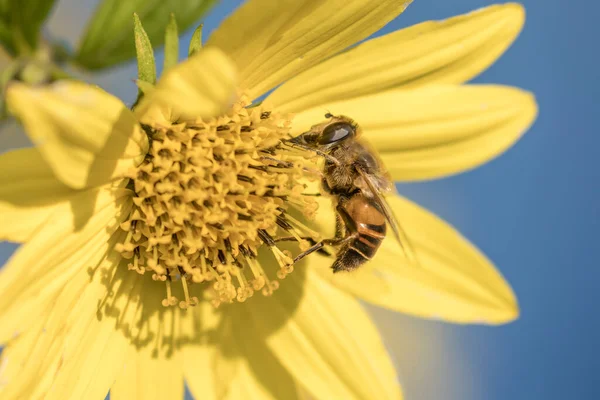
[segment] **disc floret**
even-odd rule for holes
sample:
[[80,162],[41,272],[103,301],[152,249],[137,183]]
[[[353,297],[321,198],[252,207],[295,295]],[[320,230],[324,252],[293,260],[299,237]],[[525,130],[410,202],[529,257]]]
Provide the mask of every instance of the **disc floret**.
[[[213,302],[217,305],[223,302],[244,301],[258,290],[267,295],[278,287],[278,279],[282,279],[293,270],[291,253],[279,249],[276,238],[285,232],[305,245],[302,234],[316,235],[286,212],[291,205],[308,215],[313,215],[317,208],[313,198],[303,195],[307,176],[302,157],[286,152],[280,141],[289,137],[290,118],[270,111],[261,106],[248,108],[247,101],[239,100],[226,115],[211,119],[169,123],[159,122],[145,126],[151,145],[145,161],[130,174],[130,187],[134,192],[134,207],[127,221],[121,224],[121,229],[127,232],[125,240],[116,249],[129,261],[128,268],[140,274],[151,273],[154,280],[165,282],[167,295],[163,300],[164,307],[179,304],[183,309],[199,302],[190,286],[208,281],[214,293]],[[256,258],[259,248],[264,245],[270,249],[278,265],[277,271],[266,271]],[[181,282],[182,299],[176,298],[172,286],[173,281]]]

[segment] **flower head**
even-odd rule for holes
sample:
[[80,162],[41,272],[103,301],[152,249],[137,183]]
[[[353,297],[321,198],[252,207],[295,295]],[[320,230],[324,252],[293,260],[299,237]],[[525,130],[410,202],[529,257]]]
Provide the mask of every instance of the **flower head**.
[[[289,204],[307,216],[315,213],[317,204],[312,197],[303,196],[306,180],[301,158],[280,150],[282,140],[289,138],[290,118],[260,107],[246,108],[251,104],[242,98],[232,105],[231,109],[217,118],[171,122],[149,120],[145,126],[152,143],[144,161],[129,176],[133,193],[134,209],[120,228],[127,232],[125,242],[116,246],[124,258],[131,259],[129,268],[142,274],[150,272],[155,280],[166,281],[167,294],[163,305],[175,305],[178,301],[171,291],[171,278],[180,275],[188,278],[182,280],[184,299],[179,303],[183,307],[197,303],[197,298],[189,295],[187,280],[194,283],[213,282],[211,287],[216,293],[213,303],[243,301],[257,291],[269,294],[278,287],[277,278],[282,279],[294,269],[291,255],[279,249],[274,240],[282,230],[304,244],[303,234],[309,229],[286,212]],[[277,271],[266,271],[256,259],[261,246],[268,248],[277,263]]]
[[[332,257],[316,254],[293,266],[293,256],[313,242],[331,236],[336,217],[327,196],[313,196],[319,185],[318,155],[291,149],[281,141],[322,121],[327,111],[355,118],[395,179],[435,178],[474,167],[507,149],[536,117],[532,95],[506,86],[456,86],[486,67],[511,43],[523,23],[523,10],[517,5],[495,6],[441,23],[427,23],[369,41],[346,52],[335,55],[353,43],[365,38],[404,10],[408,2],[328,1],[277,2],[250,0],[224,22],[209,39],[206,48],[165,73],[156,85],[143,85],[145,95],[132,111],[107,92],[78,82],[60,82],[44,87],[11,86],[7,94],[9,106],[25,127],[36,147],[8,152],[0,156],[0,168],[11,173],[0,178],[0,238],[24,243],[0,274],[0,342],[7,343],[0,364],[0,392],[4,398],[102,398],[110,388],[112,399],[181,398],[184,376],[197,398],[297,398],[299,389],[318,399],[395,399],[401,397],[392,366],[375,328],[353,295],[392,309],[459,322],[503,323],[517,317],[515,295],[489,261],[451,227],[409,201],[395,196],[388,198],[412,242],[422,267],[398,266],[403,250],[391,240],[385,240],[374,261],[350,274],[331,274]],[[262,104],[251,101],[279,84]],[[297,242],[286,248],[280,238]]]

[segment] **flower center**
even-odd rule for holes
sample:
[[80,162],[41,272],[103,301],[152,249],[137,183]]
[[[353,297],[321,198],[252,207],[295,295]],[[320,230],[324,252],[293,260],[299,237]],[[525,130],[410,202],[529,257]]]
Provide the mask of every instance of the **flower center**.
[[[260,107],[247,108],[247,102],[241,100],[225,115],[214,119],[145,127],[151,142],[150,150],[144,162],[130,174],[134,207],[128,219],[120,227],[127,232],[125,241],[116,248],[130,261],[129,269],[141,274],[150,273],[155,281],[163,281],[166,285],[166,297],[163,301],[164,306],[178,305],[183,308],[196,304],[199,299],[191,292],[196,289],[195,283],[208,282],[213,292],[213,303],[244,301],[257,290],[268,296],[278,287],[278,279],[282,279],[294,269],[291,254],[278,248],[278,238],[285,236],[301,243],[301,248],[308,247],[304,234],[315,239],[317,235],[288,213],[288,207],[295,207],[311,218],[317,207],[313,197],[304,195],[306,179],[310,179],[304,158],[285,149],[280,140],[289,137],[290,119]],[[269,248],[277,263],[270,263],[271,269],[257,262],[258,248],[264,245]],[[182,294],[179,300],[171,286],[174,281],[181,282]]]

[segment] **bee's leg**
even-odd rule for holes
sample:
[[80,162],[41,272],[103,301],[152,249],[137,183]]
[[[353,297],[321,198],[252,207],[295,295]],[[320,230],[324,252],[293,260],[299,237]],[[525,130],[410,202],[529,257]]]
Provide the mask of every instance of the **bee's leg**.
[[[297,242],[297,238],[292,236],[287,236],[289,237],[282,237],[274,239],[275,242],[286,242],[288,241]],[[301,239],[307,240],[311,245],[312,246],[313,246],[318,243],[312,238],[310,237],[305,236],[307,237],[301,237]],[[320,248],[322,249],[316,250],[320,253],[327,256],[331,256],[332,254],[328,251],[326,249]]]
[[[262,156],[259,158],[263,161],[270,161],[276,163],[278,167],[285,168],[292,168],[294,165],[294,163],[287,161],[280,160],[274,157],[268,156]],[[321,171],[306,167],[302,167],[302,169],[306,172],[308,172],[319,176],[323,176],[323,175],[322,171]]]
[[340,239],[344,237],[345,231],[345,225],[341,216],[339,213],[336,213],[336,219],[335,234],[334,238],[336,239]]
[[[279,237],[273,240],[276,242],[282,242],[293,241],[291,242],[297,241],[297,238],[292,236],[288,236],[284,237]],[[314,245],[317,242],[312,238],[307,236],[305,237],[300,237],[300,238],[308,241],[312,244],[310,245]]]
[[280,166],[289,168],[293,167],[293,163],[286,161],[280,160],[274,157],[268,156],[260,156],[260,159],[263,160],[270,161],[274,162]]
[[315,244],[311,247],[294,258],[294,264],[299,261],[303,258],[314,252],[322,249],[324,245],[333,246],[340,246],[346,243],[355,239],[358,234],[353,234],[342,238],[336,239],[325,239]]

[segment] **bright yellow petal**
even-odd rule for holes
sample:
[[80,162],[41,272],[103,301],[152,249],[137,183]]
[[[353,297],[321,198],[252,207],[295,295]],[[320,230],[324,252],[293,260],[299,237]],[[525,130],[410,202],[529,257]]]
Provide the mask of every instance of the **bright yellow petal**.
[[412,247],[417,254],[419,265],[411,265],[407,262],[403,252],[391,235],[385,240],[372,261],[356,271],[348,274],[332,274],[328,268],[333,260],[317,255],[310,263],[323,276],[337,286],[369,302],[394,310],[416,315],[420,317],[440,319],[453,322],[495,324],[513,321],[519,314],[517,301],[509,285],[488,259],[451,226],[426,210],[399,196],[390,196],[387,200],[408,236]]
[[[232,323],[232,336],[235,341],[238,353],[243,361],[236,372],[236,384],[230,390],[227,398],[232,400],[244,398],[244,393],[252,394],[247,397],[268,400],[288,399],[292,400],[297,398],[297,388],[291,374],[264,343],[264,338],[257,335],[256,331],[250,332],[245,330],[247,319],[243,317],[247,315],[247,310],[232,310],[234,315]],[[250,299],[245,308],[253,307]]]
[[328,104],[301,112],[293,120],[293,131],[297,134],[304,131],[317,122],[323,120],[325,111],[347,115],[355,119],[363,131],[365,140],[371,142],[380,155],[390,173],[395,180],[406,181],[438,178],[474,168],[498,156],[516,142],[533,122],[537,114],[537,105],[532,94],[516,88],[493,85],[432,85],[412,90],[396,89],[368,96]]
[[206,338],[200,343],[198,343],[194,346],[188,346],[183,350],[185,379],[189,389],[195,399],[224,399],[230,388],[236,385],[235,378],[240,367],[239,360],[232,359],[227,355],[221,354],[219,346],[215,343],[208,344]]
[[[394,369],[376,328],[360,305],[354,298],[326,282],[310,269],[303,271],[305,267],[298,265],[297,270],[283,281],[279,290],[270,298],[256,296],[249,301],[247,321],[256,332],[266,338],[266,343],[281,363],[306,390],[316,399],[328,400],[333,399],[401,399],[400,387]],[[306,279],[301,278],[306,271]]]
[[[256,368],[251,367],[247,361],[254,361],[241,359],[229,360],[232,354],[224,353],[206,358],[207,353],[192,350],[187,357],[195,358],[193,363],[197,369],[191,369],[186,373],[188,386],[195,399],[212,399],[235,400],[246,399],[277,400],[281,399],[294,400],[298,398],[296,386],[285,369],[278,363],[278,369],[273,369],[270,362],[274,356],[268,351],[260,355],[254,360],[257,364]],[[232,370],[214,369],[215,365],[209,362],[214,361],[214,357],[220,357],[222,362],[227,362],[233,366]],[[269,361],[265,362],[265,356],[269,356]],[[218,349],[214,349],[213,353],[217,353]]]
[[371,40],[326,61],[296,76],[275,90],[268,98],[271,105],[284,112],[297,112],[323,104],[374,93],[397,86],[412,87],[435,83],[461,83],[472,78],[487,68],[507,49],[517,36],[524,24],[524,9],[520,4],[510,3],[501,5],[496,5],[440,22],[430,21]]
[[239,364],[239,360],[230,356],[229,352],[222,352],[223,348],[227,349],[233,341],[229,330],[225,333],[226,326],[220,323],[220,313],[206,301],[201,301],[197,308],[191,311],[192,321],[187,324],[198,327],[194,330],[199,333],[197,338],[187,346],[182,349],[183,367],[185,378],[190,391],[196,399],[220,399],[224,398],[229,389],[230,382],[236,374]]
[[40,315],[78,271],[93,268],[103,259],[110,246],[115,244],[108,240],[118,227],[117,215],[126,215],[131,205],[128,189],[102,188],[83,192],[72,198],[70,202],[58,205],[49,216],[42,228],[34,234],[30,241],[20,247],[0,273],[0,316],[0,343],[7,341],[16,333],[24,331]]
[[152,348],[147,347],[140,349],[130,345],[125,364],[111,388],[110,395],[111,400],[182,400],[184,396],[184,379],[179,351],[175,351],[171,357],[165,357],[158,355],[152,355]]
[[[144,281],[143,290],[139,298],[135,299],[135,305],[130,306],[136,310],[132,325],[128,331],[128,335],[131,339],[123,369],[116,375],[116,380],[111,387],[111,399],[142,400],[181,400],[184,396],[184,385],[183,362],[180,350],[181,342],[195,341],[195,338],[185,336],[180,328],[183,318],[189,317],[187,312],[175,307],[166,308],[160,303],[166,293],[164,283],[153,281],[149,274],[134,277]],[[131,271],[125,270],[124,274],[137,275]]]
[[246,2],[227,19],[221,25],[209,38],[208,45],[214,45],[224,50],[234,61],[240,73],[242,88],[248,91],[251,97],[256,97],[315,64],[341,51],[375,32],[402,12],[412,0],[351,0],[282,0],[278,1],[266,0],[251,0]]
[[[126,306],[130,299],[139,295],[141,280],[121,265],[118,269],[114,259],[107,259],[106,263],[102,265],[92,279],[88,270],[81,268],[65,287],[49,312],[29,357],[25,360],[7,358],[4,362],[18,370],[9,373],[10,380],[5,382],[1,393],[3,399],[43,398],[48,399],[71,399],[104,398],[110,386],[123,365],[127,347],[126,329],[133,325],[132,315],[135,308]],[[119,300],[109,304],[104,302],[108,293],[120,293]],[[17,341],[7,346],[7,350],[22,345],[28,343]],[[12,353],[22,355],[22,350]],[[115,316],[119,317],[118,324]]]
[[[194,312],[196,322],[203,334],[183,350],[186,380],[192,394],[198,399],[262,399],[269,400],[288,399],[292,400],[297,398],[297,388],[289,373],[277,360],[264,343],[264,338],[258,335],[255,331],[248,329],[245,305],[237,305],[217,311],[208,302],[202,302]],[[253,307],[250,299],[247,307]]]
[[18,83],[11,84],[7,91],[7,102],[11,111],[21,120],[30,139],[36,144],[42,155],[58,179],[68,186],[78,189],[102,185],[115,178],[121,177],[130,169],[142,161],[148,149],[147,137],[142,131],[133,114],[119,99],[98,88],[83,83],[71,81],[61,81],[45,87],[31,87]]
[[279,364],[277,369],[272,368],[271,359],[275,359],[269,351],[259,355],[254,360],[256,365],[253,367],[246,363],[241,363],[237,373],[236,379],[225,399],[230,400],[250,399],[271,400],[278,400],[282,399],[291,400],[299,399],[295,383],[291,379],[288,372]]
[[57,180],[37,149],[33,148],[28,148],[10,151],[0,155],[0,168],[3,172],[0,176],[0,228],[0,240],[6,240],[16,242],[24,242],[30,239],[35,232],[52,213],[58,205],[67,201],[69,197],[75,195],[75,191]]
[[[52,384],[45,399],[51,400],[103,398],[123,366],[126,360],[128,344],[127,330],[137,321],[133,319],[135,308],[129,303],[139,295],[141,290],[141,279],[126,269],[124,264],[118,265],[113,261],[111,266],[106,269],[107,277],[97,274],[94,280],[86,290],[80,301],[80,317],[74,318],[67,317],[65,322],[59,322],[55,325],[51,322],[47,329],[53,331],[55,326],[68,332],[60,349],[60,367],[53,372]],[[103,301],[112,293],[118,293],[114,302],[103,306]],[[92,313],[91,321],[86,323],[89,317]],[[111,279],[114,275],[120,277]]]
[[172,114],[171,120],[203,118],[217,116],[230,106],[234,98],[237,85],[235,66],[223,52],[216,48],[205,48],[187,60],[170,69],[162,76],[154,90],[142,99],[140,105],[136,107],[135,112],[142,122],[149,123],[155,122],[156,109],[169,109]]
[[3,350],[0,354],[0,397],[5,399],[8,391],[7,387],[13,382],[18,379],[21,371],[21,366],[27,364],[37,345],[47,319],[47,312],[39,318],[35,318],[30,327],[25,331],[15,336]]

